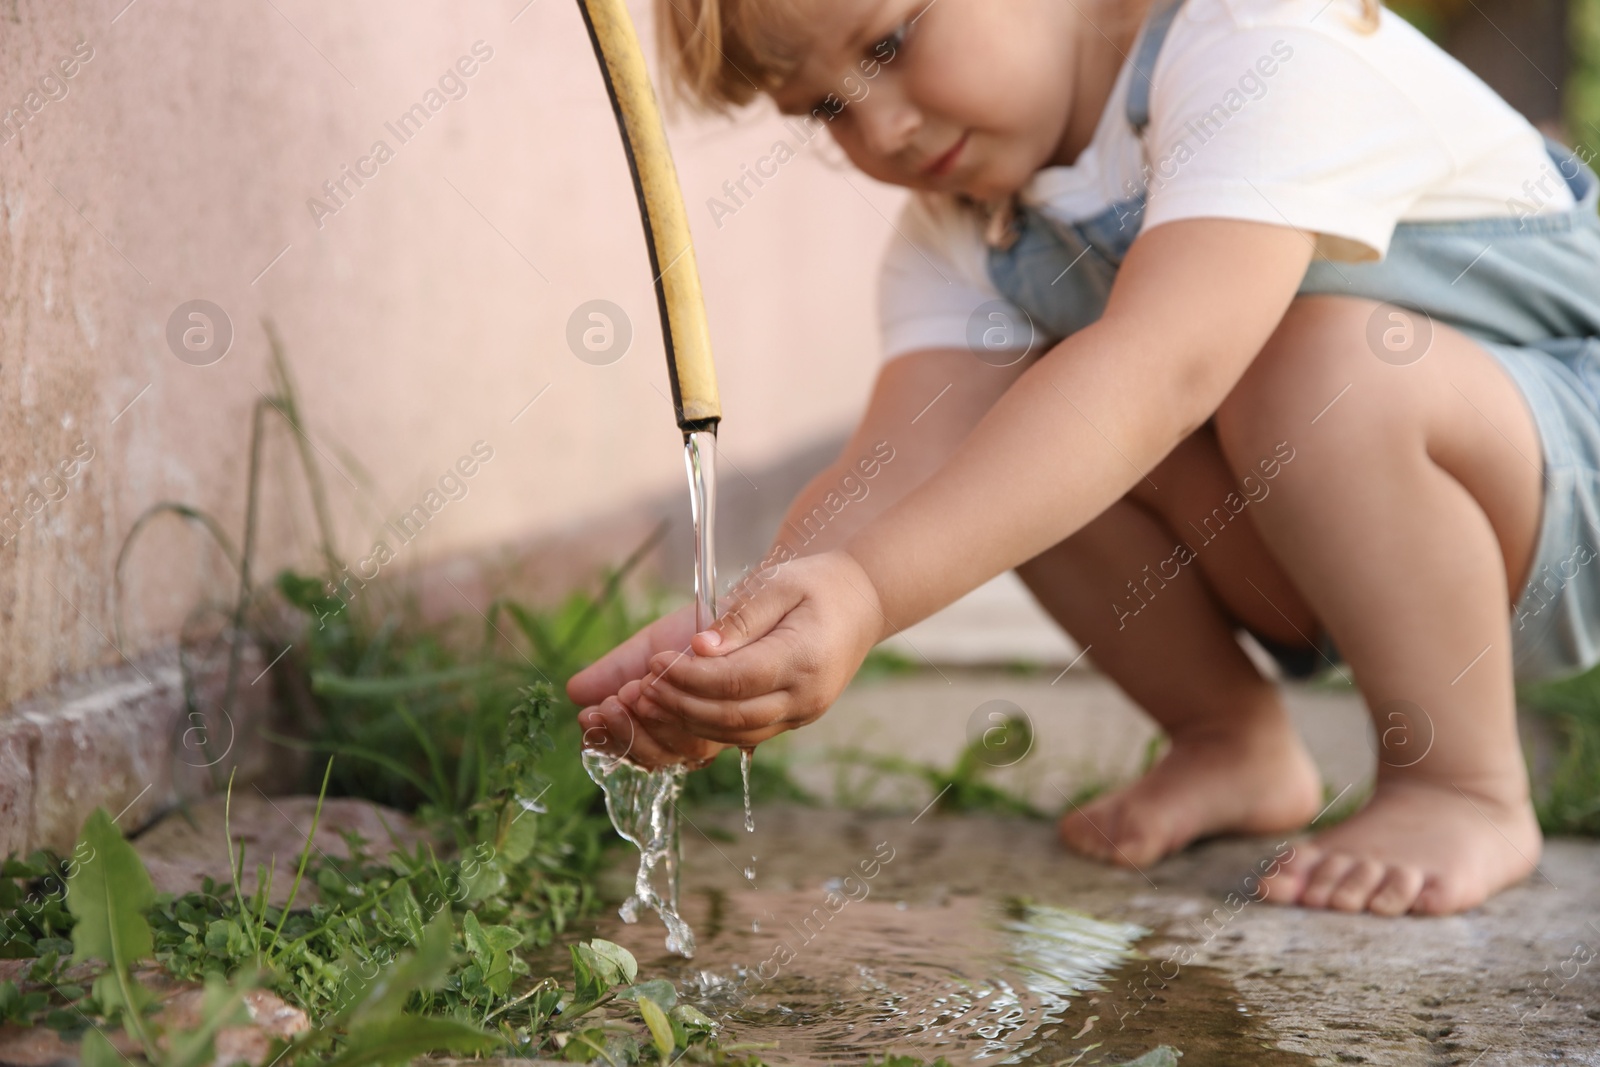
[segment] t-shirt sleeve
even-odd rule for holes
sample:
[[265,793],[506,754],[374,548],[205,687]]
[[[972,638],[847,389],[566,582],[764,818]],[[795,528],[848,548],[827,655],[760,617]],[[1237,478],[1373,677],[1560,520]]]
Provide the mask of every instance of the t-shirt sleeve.
[[1294,26],[1231,27],[1225,34],[1197,34],[1186,48],[1163,54],[1155,72],[1147,131],[1148,195],[1145,227],[1184,218],[1230,218],[1290,226],[1318,234],[1318,252],[1332,259],[1373,260],[1385,254],[1396,223],[1425,190],[1451,172],[1452,161],[1435,129],[1414,102],[1339,34]]
[[[982,238],[981,225],[974,212],[946,196],[912,195],[895,225],[897,233],[886,252],[879,279],[879,314],[884,361],[916,350],[969,348],[969,328],[975,317],[991,312],[1011,315],[1006,321],[1017,322],[1023,317],[1003,298],[988,279],[986,247]],[[991,332],[983,341],[992,349],[1009,345]],[[1025,349],[1028,338],[1018,337],[1015,348]]]

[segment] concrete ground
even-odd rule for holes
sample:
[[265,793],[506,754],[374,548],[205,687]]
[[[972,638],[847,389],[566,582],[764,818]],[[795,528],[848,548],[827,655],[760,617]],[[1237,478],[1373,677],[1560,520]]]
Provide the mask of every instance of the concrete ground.
[[[1107,969],[1066,1015],[1065,1034],[1082,1033],[1076,1045],[1055,1045],[1056,1057],[1022,1062],[1075,1062],[1065,1055],[1096,1040],[1115,1063],[1165,1044],[1184,1052],[1183,1067],[1269,1063],[1420,1065],[1600,1064],[1600,973],[1593,949],[1600,944],[1600,847],[1591,842],[1551,841],[1538,875],[1471,914],[1443,919],[1378,919],[1234,902],[1227,896],[1280,842],[1235,840],[1201,846],[1139,872],[1103,867],[1068,854],[1056,845],[1049,823],[970,816],[870,816],[841,810],[758,809],[755,886],[743,877],[744,837],[733,814],[698,819],[685,833],[685,915],[702,933],[700,954],[692,964],[663,956],[660,927],[650,916],[633,928],[610,923],[603,932],[634,950],[651,974],[677,967],[680,984],[696,973],[736,974],[772,956],[766,946],[786,937],[800,952],[784,974],[803,1010],[812,987],[835,984],[835,999],[852,995],[838,977],[856,973],[927,1004],[948,1004],[971,981],[993,981],[1006,965],[980,950],[1001,920],[1003,901],[1015,898],[1086,914],[1101,924],[1131,923],[1152,932],[1136,943],[1141,956]],[[797,928],[810,922],[830,880],[845,875],[887,842],[896,858],[883,866],[866,901],[849,904],[808,953]],[[974,1063],[970,1047],[952,1043],[948,1033],[976,1010],[963,1004],[939,1033],[919,1024],[917,1010],[879,1021],[904,1030],[876,1036],[871,1045]],[[824,1057],[804,1032],[784,1033],[753,1011],[754,1037],[781,1040],[774,1061],[815,1062]],[[901,940],[914,945],[914,961],[896,956]],[[963,979],[935,985],[926,975],[933,972]],[[908,924],[904,934],[884,931],[893,923]],[[769,1013],[777,992],[757,1006]]]
[[[757,833],[747,840],[734,813],[702,815],[685,831],[684,894],[692,922],[701,897],[721,902],[720,928],[744,929],[726,916],[777,909],[760,926],[778,926],[790,908],[806,916],[829,878],[847,874],[877,842],[889,842],[897,855],[873,887],[873,898],[949,916],[934,945],[978,944],[994,922],[950,912],[951,902],[1023,898],[1150,930],[1137,946],[1145,958],[1112,969],[1089,1004],[1107,1044],[1130,1055],[1162,1043],[1187,1051],[1183,1065],[1281,1062],[1469,1065],[1600,1064],[1600,841],[1551,840],[1535,876],[1466,916],[1391,920],[1275,907],[1228,897],[1280,841],[1228,840],[1202,845],[1141,871],[1107,868],[1068,854],[1055,843],[1051,822],[924,812],[932,790],[912,780],[870,782],[844,778],[844,793],[898,806],[902,815],[791,808],[756,811]],[[1053,813],[1082,786],[1114,783],[1136,773],[1154,731],[1135,708],[1103,678],[1077,668],[1063,676],[964,671],[947,667],[898,678],[858,681],[820,722],[790,737],[798,776],[825,794],[841,785],[828,751],[839,746],[948,767],[968,740],[982,735],[995,701],[1009,701],[1034,725],[1034,748],[994,776]],[[1353,691],[1290,688],[1289,707],[1333,795],[1359,797],[1376,763],[1369,726]],[[863,928],[828,945],[826,973],[837,972],[841,959],[868,969],[890,949]],[[632,929],[608,928],[645,957],[659,950],[659,932],[647,921]],[[728,933],[703,940],[702,955],[713,962],[760,950],[754,945],[720,947]],[[1233,1011],[1253,1025],[1218,1039],[1202,1022]],[[754,884],[744,877],[745,852],[759,856]],[[958,950],[939,965],[958,968],[971,959]],[[927,1038],[910,1026],[913,1046]]]

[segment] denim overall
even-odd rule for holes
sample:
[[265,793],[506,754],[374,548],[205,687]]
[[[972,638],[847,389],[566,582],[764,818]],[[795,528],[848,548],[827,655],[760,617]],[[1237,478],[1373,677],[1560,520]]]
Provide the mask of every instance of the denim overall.
[[[1551,165],[1567,184],[1578,206],[1568,211],[1536,215],[1398,223],[1387,256],[1370,264],[1314,260],[1299,287],[1300,294],[1338,294],[1377,300],[1422,312],[1476,339],[1514,379],[1535,417],[1543,446],[1545,495],[1533,566],[1510,623],[1516,677],[1525,681],[1576,673],[1600,661],[1600,215],[1600,178],[1568,149],[1547,140]],[[1146,201],[1143,190],[1086,219],[1064,223],[1029,205],[1017,204],[1007,246],[989,248],[988,274],[997,291],[1031,316],[1039,332],[1060,339],[1097,320],[1104,307],[1117,271],[1139,228]],[[1182,0],[1156,0],[1132,54],[1125,119],[1141,135],[1149,119],[1150,74]],[[1336,654],[1325,638],[1318,649],[1290,649],[1262,642],[1292,676],[1312,675]]]

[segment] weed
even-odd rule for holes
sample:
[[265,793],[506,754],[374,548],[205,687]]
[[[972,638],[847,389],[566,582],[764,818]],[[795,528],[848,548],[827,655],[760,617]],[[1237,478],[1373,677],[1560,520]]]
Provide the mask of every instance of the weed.
[[[873,754],[854,749],[831,749],[827,758],[836,765],[836,801],[845,806],[857,806],[866,801],[885,777],[919,781],[932,788],[939,811],[955,813],[986,813],[1042,819],[1045,814],[1024,799],[984,779],[991,770],[992,740],[986,735],[969,743],[949,769],[892,755]],[[1024,718],[1009,718],[1005,723],[1006,737],[998,747],[1002,751],[1027,751],[1032,742],[1031,727]],[[862,771],[852,783],[851,770]]]
[[1561,739],[1559,754],[1542,787],[1536,790],[1535,803],[1542,829],[1548,834],[1600,835],[1600,669],[1561,681],[1522,688],[1522,701],[1549,720]]

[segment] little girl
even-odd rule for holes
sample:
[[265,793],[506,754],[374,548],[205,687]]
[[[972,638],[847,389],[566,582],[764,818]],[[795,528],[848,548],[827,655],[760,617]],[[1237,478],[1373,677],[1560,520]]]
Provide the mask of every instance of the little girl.
[[[825,127],[863,173],[914,189],[882,271],[885,362],[861,425],[840,458],[797,498],[770,558],[738,590],[715,628],[696,635],[687,611],[660,620],[571,681],[590,745],[647,764],[704,760],[726,745],[749,746],[822,715],[875,643],[1013,567],[1056,620],[1167,733],[1170,750],[1139,782],[1064,815],[1061,838],[1085,854],[1138,868],[1209,834],[1281,834],[1305,827],[1323,806],[1319,780],[1276,691],[1236,640],[1246,630],[1297,676],[1344,659],[1372,714],[1380,749],[1375,791],[1361,812],[1306,842],[1263,883],[1269,900],[1387,915],[1462,912],[1531,873],[1542,846],[1516,730],[1513,681],[1581,672],[1600,658],[1600,497],[1600,230],[1596,176],[1401,19],[1365,0],[659,0],[658,20],[675,80],[703,105],[728,108],[765,93],[784,112]],[[799,526],[881,441],[894,450],[866,497],[796,547]]]

